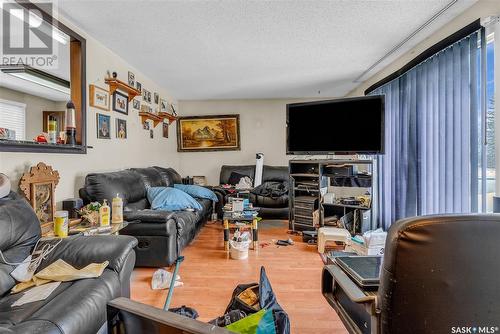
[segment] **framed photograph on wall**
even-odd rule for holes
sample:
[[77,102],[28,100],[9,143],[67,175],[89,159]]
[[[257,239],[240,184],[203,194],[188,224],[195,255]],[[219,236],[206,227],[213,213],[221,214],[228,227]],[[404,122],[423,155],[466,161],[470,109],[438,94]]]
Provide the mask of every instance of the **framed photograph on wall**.
[[100,139],[111,139],[110,132],[110,116],[97,113],[96,115],[97,121],[97,138]]
[[159,94],[155,92],[154,95],[154,102],[155,104],[159,104]]
[[161,100],[160,98],[160,112],[164,112],[166,113],[170,112],[168,110],[168,102],[167,100],[162,98]]
[[136,88],[138,91],[142,93],[142,85],[141,83],[137,81],[136,84]]
[[93,85],[89,85],[89,96],[90,94],[89,103],[91,107],[94,107],[105,111],[109,111],[110,107],[110,96],[108,90],[106,90],[97,86]]
[[113,92],[113,110],[124,114],[128,115],[128,96],[118,91]]
[[128,71],[128,85],[132,87],[135,87],[135,77],[134,73],[133,73],[130,71]]
[[116,121],[116,138],[121,139],[126,139],[127,137],[127,124],[126,120],[117,118]]
[[198,116],[180,117],[177,121],[177,134],[178,152],[200,152],[215,151],[240,150],[240,137],[239,114],[231,115]]
[[140,108],[140,101],[137,99],[133,99],[133,108],[137,110],[141,109]]
[[169,124],[165,122],[163,122],[162,125],[162,134],[164,138],[168,138],[168,136]]

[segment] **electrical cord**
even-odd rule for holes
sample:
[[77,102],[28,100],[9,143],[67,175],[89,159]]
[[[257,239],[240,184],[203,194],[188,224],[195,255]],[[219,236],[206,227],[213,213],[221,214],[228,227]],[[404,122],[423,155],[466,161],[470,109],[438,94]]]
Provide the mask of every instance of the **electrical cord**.
[[[36,269],[42,261],[42,260],[46,259],[49,254],[63,241],[60,239],[54,244],[49,244],[51,243],[44,244],[41,250],[37,251],[38,245],[41,239],[36,242],[34,249],[32,253],[32,259],[30,260],[25,260],[21,262],[10,262],[6,260],[4,255],[2,251],[0,251],[0,255],[2,262],[9,265],[16,266],[28,263],[30,263],[30,266],[35,266]],[[34,259],[33,260],[33,256],[38,254],[41,254]]]

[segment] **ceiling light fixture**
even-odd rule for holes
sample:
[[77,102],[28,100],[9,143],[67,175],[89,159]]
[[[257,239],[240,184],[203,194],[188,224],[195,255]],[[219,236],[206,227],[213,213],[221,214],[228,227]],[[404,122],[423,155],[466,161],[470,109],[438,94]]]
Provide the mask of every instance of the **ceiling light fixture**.
[[32,82],[37,84],[69,95],[71,94],[70,87],[70,82],[61,78],[55,76],[49,73],[24,65],[20,65],[18,66],[8,66],[0,67],[0,71],[7,74],[17,77],[24,80]]

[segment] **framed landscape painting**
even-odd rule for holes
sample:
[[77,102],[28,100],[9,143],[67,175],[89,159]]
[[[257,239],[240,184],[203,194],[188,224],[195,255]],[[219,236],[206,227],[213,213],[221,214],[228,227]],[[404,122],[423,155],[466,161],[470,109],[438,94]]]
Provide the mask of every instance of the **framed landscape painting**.
[[239,115],[234,113],[233,115],[196,116],[184,117],[180,117],[177,121],[177,139],[179,152],[202,152],[213,151],[236,150],[240,150],[240,138]]

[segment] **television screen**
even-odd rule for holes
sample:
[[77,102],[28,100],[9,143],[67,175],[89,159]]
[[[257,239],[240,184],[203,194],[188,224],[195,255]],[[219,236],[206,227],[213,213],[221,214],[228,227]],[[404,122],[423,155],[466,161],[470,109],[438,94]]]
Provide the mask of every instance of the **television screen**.
[[287,154],[371,154],[384,153],[384,96],[368,96],[363,97],[289,104],[287,106]]

